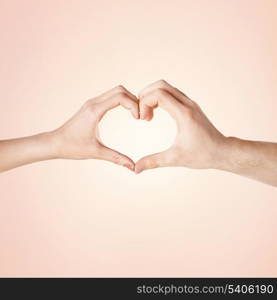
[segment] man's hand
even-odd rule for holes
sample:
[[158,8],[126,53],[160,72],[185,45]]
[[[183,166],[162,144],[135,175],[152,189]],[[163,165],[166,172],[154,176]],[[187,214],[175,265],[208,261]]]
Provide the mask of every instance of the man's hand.
[[166,82],[162,80],[148,86],[139,94],[140,118],[146,120],[151,120],[153,116],[153,109],[159,106],[163,108],[175,119],[177,126],[177,135],[174,143],[169,149],[163,152],[150,155],[141,159],[136,163],[135,172],[139,173],[147,169],[169,166],[182,166],[192,168],[212,168],[226,171],[251,178],[277,187],[277,143],[244,140],[233,137],[226,137],[217,130],[208,119],[197,104],[180,91]]
[[55,155],[57,158],[76,159],[87,159],[91,158],[103,160],[106,160],[133,170],[135,165],[133,161],[128,157],[120,153],[105,146],[101,141],[98,132],[98,124],[106,112],[120,105],[129,110],[132,114],[134,118],[139,119],[139,110],[137,98],[123,87],[122,86],[118,86],[97,97],[87,101],[79,111],[68,121],[61,127],[51,133],[54,137],[55,149]]
[[168,150],[147,156],[141,159],[136,163],[135,172],[139,173],[147,169],[170,166],[181,166],[193,168],[214,168],[218,167],[221,159],[221,154],[227,139],[210,122],[197,104],[176,88],[161,80],[148,86],[139,94],[140,118],[148,121],[152,119],[153,115],[153,109],[159,106],[164,109],[175,119],[177,126],[177,135],[174,143]]

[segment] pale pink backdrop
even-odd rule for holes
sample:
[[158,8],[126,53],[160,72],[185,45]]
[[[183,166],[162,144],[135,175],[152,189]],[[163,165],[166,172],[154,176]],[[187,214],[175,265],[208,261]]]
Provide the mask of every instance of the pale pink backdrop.
[[[25,0],[0,0],[0,139],[29,135],[53,129],[61,124],[77,110],[84,101],[118,84],[122,84],[135,93],[154,80],[164,78],[196,100],[214,123],[225,134],[244,138],[277,141],[277,2],[273,0],[181,0],[159,1]],[[102,161],[60,161],[56,160],[22,167],[0,175],[0,276],[236,276],[277,276],[277,189],[239,176],[212,170],[201,171],[182,168],[166,168],[147,172],[137,176],[124,169]],[[160,150],[170,144],[174,135],[174,123],[165,112],[157,111],[153,122],[133,121],[124,109],[117,109],[106,116],[101,127],[103,138],[106,142],[136,159],[147,153]]]

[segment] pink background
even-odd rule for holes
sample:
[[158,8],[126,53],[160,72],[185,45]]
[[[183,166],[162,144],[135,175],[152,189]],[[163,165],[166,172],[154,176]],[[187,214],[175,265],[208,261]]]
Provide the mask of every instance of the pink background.
[[[217,127],[225,134],[244,138],[277,141],[277,38],[277,3],[273,0],[208,0],[132,1],[0,0],[0,139],[29,135],[56,128],[72,115],[86,100],[118,84],[122,84],[135,93],[151,82],[163,78],[175,85],[197,101]],[[277,276],[277,189],[242,177],[214,170],[199,171],[182,168],[167,168],[146,172],[137,176],[124,169],[102,161],[68,161],[56,160],[25,166],[0,175],[0,276],[253,276]],[[157,111],[155,118],[151,123],[133,120],[125,110],[118,108],[106,116],[101,125],[103,139],[110,145],[137,159],[147,153],[160,150],[170,144],[174,136],[174,123],[164,111]]]

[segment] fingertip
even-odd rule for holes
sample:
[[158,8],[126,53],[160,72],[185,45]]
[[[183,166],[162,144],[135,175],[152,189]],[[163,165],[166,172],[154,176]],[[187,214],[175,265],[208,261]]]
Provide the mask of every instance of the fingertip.
[[150,121],[153,119],[153,115],[149,115],[144,119],[149,122]]
[[117,165],[125,167],[132,171],[134,171],[135,167],[135,165],[134,161],[125,155],[118,152],[114,150],[102,145],[101,150],[101,156],[98,158],[109,161]]
[[135,170],[135,166],[130,163],[126,163],[124,164],[123,165],[123,166],[134,172]]
[[141,109],[141,115],[142,117],[140,118],[146,121],[148,121],[152,120],[154,112],[153,114],[153,108],[152,108],[148,106],[143,106]]
[[140,119],[140,115],[139,112],[133,112],[132,114],[135,119]]
[[151,120],[153,115],[150,111],[144,110],[145,111],[141,112],[140,117],[140,119],[147,121],[150,121]]
[[140,174],[141,173],[145,170],[144,167],[145,167],[144,163],[142,159],[140,159],[140,160],[136,162],[134,171],[136,174]]
[[144,170],[137,168],[139,167],[135,166],[135,171],[134,169],[135,174],[138,174],[142,172]]
[[141,120],[145,120],[145,114],[144,113],[140,113],[140,118]]

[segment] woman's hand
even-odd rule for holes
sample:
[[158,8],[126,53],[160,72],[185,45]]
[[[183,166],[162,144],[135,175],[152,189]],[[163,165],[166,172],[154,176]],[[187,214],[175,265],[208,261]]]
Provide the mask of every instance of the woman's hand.
[[40,161],[59,158],[74,159],[97,159],[106,160],[128,168],[134,170],[135,163],[128,157],[120,153],[105,146],[101,141],[98,134],[98,124],[106,112],[120,105],[129,110],[137,120],[139,117],[139,108],[137,98],[128,91],[123,86],[119,86],[97,97],[87,101],[75,115],[61,127],[51,132],[42,133],[37,135],[9,140],[4,140],[0,141],[0,172],[6,171],[13,168],[24,165]]
[[133,161],[127,156],[105,146],[100,139],[98,132],[98,124],[106,113],[110,110],[120,105],[129,110],[135,119],[139,119],[139,108],[137,98],[123,87],[122,86],[118,86],[97,97],[87,101],[75,115],[61,127],[54,131],[52,134],[54,136],[56,157],[58,158],[75,159],[95,159],[106,160],[133,170],[135,165]]

